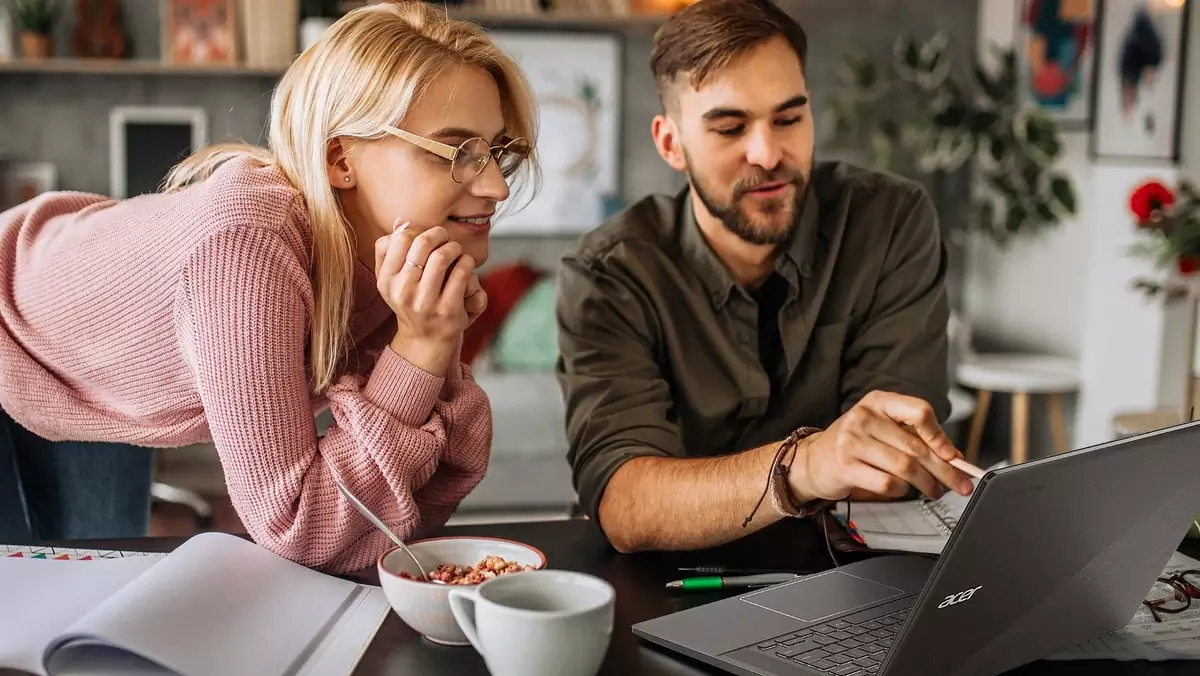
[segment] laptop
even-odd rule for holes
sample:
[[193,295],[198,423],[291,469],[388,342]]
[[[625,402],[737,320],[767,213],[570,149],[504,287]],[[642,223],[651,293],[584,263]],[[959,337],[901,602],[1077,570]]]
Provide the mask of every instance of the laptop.
[[901,676],[993,676],[1122,628],[1130,621],[1200,511],[1200,425],[1199,421],[987,472],[972,495],[940,557],[884,555],[633,625],[634,634],[648,642],[734,674],[761,676]]

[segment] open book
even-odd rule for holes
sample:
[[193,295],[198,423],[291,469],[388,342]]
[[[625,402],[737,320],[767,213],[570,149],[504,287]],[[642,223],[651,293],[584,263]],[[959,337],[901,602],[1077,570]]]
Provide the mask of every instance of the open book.
[[[925,498],[914,500],[891,502],[851,502],[849,508],[848,519],[850,528],[860,536],[868,547],[875,549],[940,554],[961,517],[970,498],[951,491],[936,501]],[[836,513],[842,520],[848,520],[846,503],[838,503]],[[1009,465],[1007,460],[987,468],[988,471]],[[971,479],[974,485],[978,485],[979,479]]]
[[0,667],[47,675],[90,674],[171,674],[183,676],[345,674],[352,671],[390,609],[381,589],[319,573],[274,554],[251,542],[229,534],[208,533],[194,536],[169,555],[77,560],[51,560],[11,556],[0,558],[0,595],[7,611],[0,615]]

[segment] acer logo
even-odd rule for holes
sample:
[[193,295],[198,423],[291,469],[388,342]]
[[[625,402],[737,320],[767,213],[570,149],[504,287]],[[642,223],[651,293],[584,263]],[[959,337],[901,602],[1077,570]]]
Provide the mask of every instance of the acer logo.
[[970,599],[982,586],[981,585],[946,597],[945,598],[937,608],[941,609],[964,602]]

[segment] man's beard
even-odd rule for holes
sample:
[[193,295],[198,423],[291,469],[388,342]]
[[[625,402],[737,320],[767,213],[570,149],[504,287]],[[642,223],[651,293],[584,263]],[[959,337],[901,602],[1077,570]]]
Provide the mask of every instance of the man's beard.
[[[710,213],[724,224],[727,229],[745,242],[756,245],[777,245],[786,243],[799,223],[808,183],[800,170],[782,165],[769,172],[756,167],[753,175],[739,179],[733,186],[729,203],[719,204],[697,174],[690,169],[694,165],[685,150],[685,158],[688,164],[688,176],[695,192]],[[741,200],[748,191],[765,184],[780,181],[794,185],[794,197],[789,203],[786,198],[761,200],[762,210],[768,218],[781,214],[791,207],[791,219],[781,228],[773,228],[768,224],[755,223],[741,205]]]

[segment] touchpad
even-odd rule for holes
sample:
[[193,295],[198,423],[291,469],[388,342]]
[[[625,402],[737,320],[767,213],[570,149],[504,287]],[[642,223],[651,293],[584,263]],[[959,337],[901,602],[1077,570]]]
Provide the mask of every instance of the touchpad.
[[903,590],[837,571],[830,571],[796,582],[742,596],[743,601],[808,623],[817,622],[835,615],[841,614],[905,595]]

